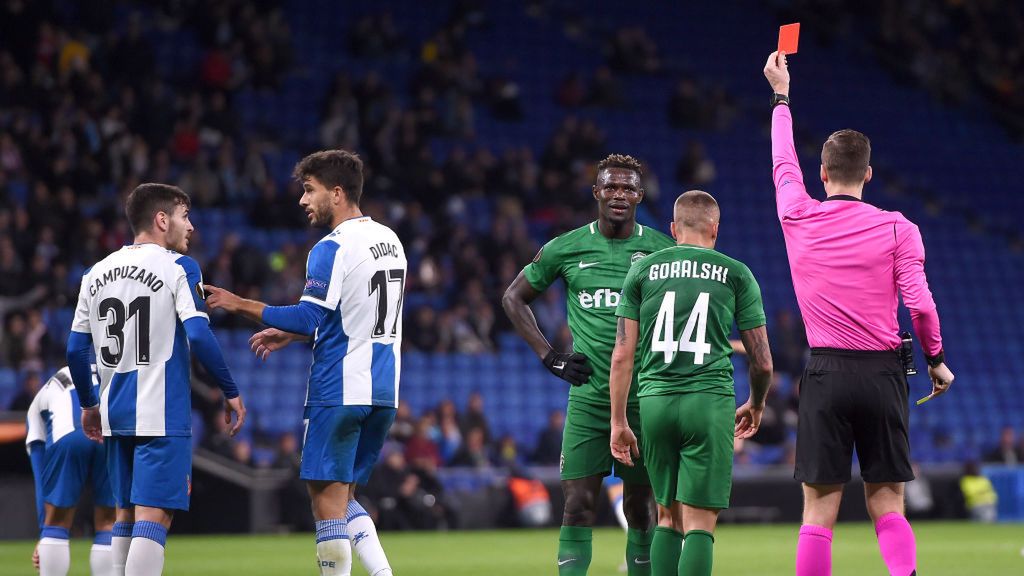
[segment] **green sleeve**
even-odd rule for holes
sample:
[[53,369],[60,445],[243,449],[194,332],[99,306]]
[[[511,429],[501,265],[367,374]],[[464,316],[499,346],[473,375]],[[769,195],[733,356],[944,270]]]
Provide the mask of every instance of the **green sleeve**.
[[560,276],[562,260],[557,253],[557,238],[550,241],[538,251],[532,262],[527,265],[523,271],[525,278],[536,291],[544,291]]
[[641,302],[641,289],[640,282],[642,278],[637,272],[640,266],[633,265],[630,269],[625,279],[619,302],[616,311],[616,316],[627,318],[634,320],[639,320],[639,314]]
[[758,327],[766,324],[766,317],[764,312],[760,288],[755,278],[747,267],[743,265],[742,272],[738,278],[738,282],[735,288],[736,304],[736,322],[739,330],[746,330]]

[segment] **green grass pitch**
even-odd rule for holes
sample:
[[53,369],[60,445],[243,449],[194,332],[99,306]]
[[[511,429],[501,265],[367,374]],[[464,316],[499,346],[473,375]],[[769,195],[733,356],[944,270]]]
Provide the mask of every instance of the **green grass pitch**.
[[[382,539],[397,576],[528,575],[556,574],[554,563],[557,546],[557,530],[519,530],[515,531],[384,533]],[[164,574],[197,576],[233,574],[260,575],[316,574],[313,538],[308,534],[281,536],[175,536],[171,534]],[[1009,524],[985,526],[962,523],[918,523],[914,525],[918,541],[919,573],[924,576],[999,574],[1024,574],[1024,525]],[[784,575],[793,573],[796,525],[747,526],[724,525],[716,533],[715,575]],[[878,553],[872,527],[865,523],[839,525],[833,545],[834,575],[845,576],[887,573]],[[595,530],[591,576],[616,576],[624,547],[624,535],[620,530],[604,528]],[[35,575],[29,561],[34,542],[0,542],[0,575]],[[71,575],[88,575],[88,540],[73,540]],[[357,565],[352,574],[362,576],[366,573]]]

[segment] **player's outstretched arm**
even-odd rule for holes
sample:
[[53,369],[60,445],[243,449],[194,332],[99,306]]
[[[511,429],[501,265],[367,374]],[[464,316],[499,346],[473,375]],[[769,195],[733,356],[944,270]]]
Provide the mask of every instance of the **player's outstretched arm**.
[[212,310],[220,309],[232,314],[241,315],[255,322],[262,322],[262,313],[267,304],[257,301],[243,298],[225,289],[208,284],[204,284],[204,289],[207,293],[206,306]]
[[746,403],[738,408],[736,412],[735,436],[739,438],[749,438],[755,435],[758,431],[768,392],[770,388],[773,369],[773,364],[765,324],[748,330],[741,330],[740,334],[743,345],[747,352],[749,369],[750,387],[750,397]]
[[616,342],[613,350],[610,375],[611,426],[610,447],[613,457],[618,461],[628,466],[633,466],[633,457],[639,457],[639,450],[637,440],[629,425],[626,412],[629,391],[632,379],[639,329],[638,322],[634,319],[618,317]]
[[522,271],[507,289],[502,299],[502,306],[517,332],[526,342],[554,375],[567,381],[575,387],[586,383],[592,372],[585,355],[574,352],[556,352],[540,330],[530,304],[540,293],[532,287]]

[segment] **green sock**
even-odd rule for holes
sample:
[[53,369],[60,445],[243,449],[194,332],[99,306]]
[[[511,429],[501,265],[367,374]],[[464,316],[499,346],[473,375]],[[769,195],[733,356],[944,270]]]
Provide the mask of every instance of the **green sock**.
[[629,528],[627,534],[626,557],[628,576],[649,576],[651,573],[651,544],[653,535],[653,531],[649,530],[640,530]]
[[702,530],[692,530],[685,533],[685,544],[678,565],[678,573],[690,576],[710,576],[712,572],[714,539],[712,533]]
[[650,549],[652,576],[677,576],[683,540],[683,535],[673,529],[659,526],[655,528]]
[[559,576],[586,576],[592,558],[592,531],[591,527],[562,526],[560,530],[558,558],[558,570]]

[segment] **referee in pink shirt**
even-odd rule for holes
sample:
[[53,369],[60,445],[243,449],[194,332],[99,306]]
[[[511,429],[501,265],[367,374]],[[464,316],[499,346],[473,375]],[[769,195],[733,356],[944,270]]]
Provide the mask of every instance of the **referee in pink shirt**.
[[831,574],[831,542],[844,484],[850,480],[853,449],[857,451],[869,514],[875,526],[880,552],[892,576],[915,575],[916,549],[913,531],[904,516],[904,483],[912,479],[908,436],[908,383],[899,352],[901,341],[897,319],[897,302],[902,295],[927,358],[934,396],[944,393],[955,378],[944,362],[938,314],[924,273],[924,248],[918,227],[899,213],[882,210],[862,201],[863,186],[871,180],[870,143],[865,134],[843,129],[831,135],[822,146],[820,176],[827,198],[820,202],[807,194],[794,145],[789,96],[790,77],[785,54],[772,53],[763,71],[773,90],[772,152],[778,216],[783,229],[795,291],[812,352],[801,382],[795,477],[803,483],[805,505],[796,554],[797,576],[819,576]]

